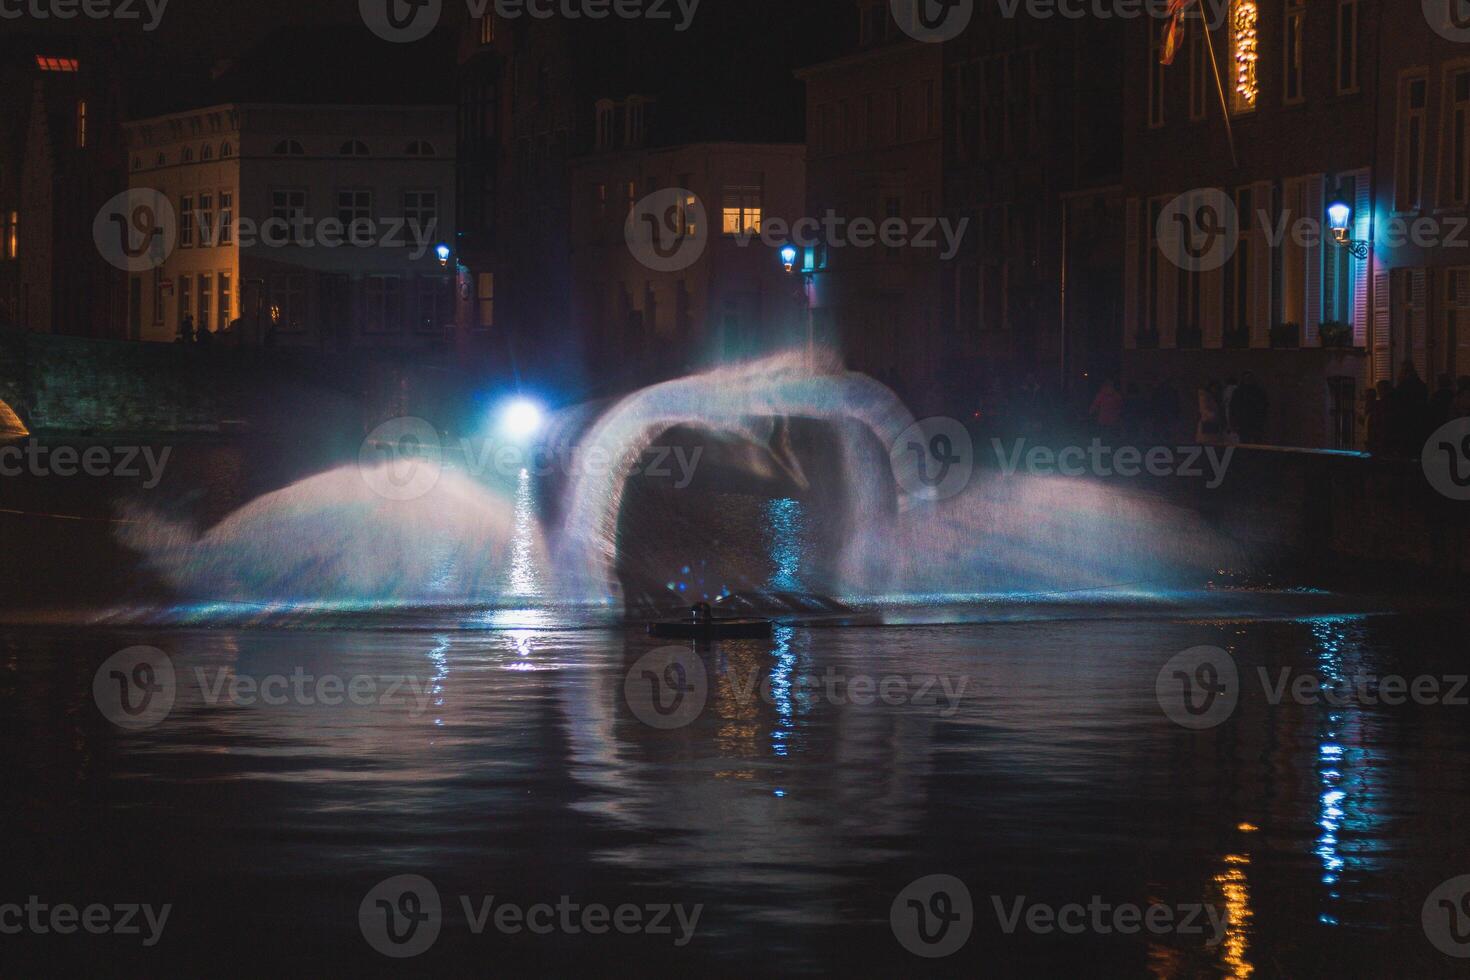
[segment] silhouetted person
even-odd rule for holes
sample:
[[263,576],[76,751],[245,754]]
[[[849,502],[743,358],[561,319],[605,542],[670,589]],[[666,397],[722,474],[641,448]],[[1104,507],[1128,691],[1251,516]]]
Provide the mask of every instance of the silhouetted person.
[[1389,414],[1390,438],[1393,451],[1401,455],[1418,456],[1417,447],[1428,433],[1425,428],[1428,409],[1428,389],[1420,377],[1412,361],[1406,360],[1401,367],[1400,378],[1391,398]]
[[210,347],[215,339],[212,331],[206,326],[198,330],[197,335],[197,342],[200,347]]
[[[1379,390],[1371,388],[1364,392],[1363,424],[1365,436],[1364,445],[1368,452],[1377,455],[1382,454],[1386,447],[1388,438],[1387,427],[1387,402],[1385,397],[1381,397]],[[1380,383],[1380,387],[1387,387],[1386,383]]]
[[1456,394],[1452,377],[1448,374],[1443,374],[1438,377],[1437,387],[1429,401],[1429,413],[1428,428],[1437,429],[1453,417]]
[[185,314],[180,324],[177,342],[189,344],[195,342],[195,327],[193,318],[191,314]]
[[1251,372],[1245,372],[1239,385],[1231,400],[1233,425],[1242,443],[1261,444],[1265,442],[1269,407],[1269,397]]

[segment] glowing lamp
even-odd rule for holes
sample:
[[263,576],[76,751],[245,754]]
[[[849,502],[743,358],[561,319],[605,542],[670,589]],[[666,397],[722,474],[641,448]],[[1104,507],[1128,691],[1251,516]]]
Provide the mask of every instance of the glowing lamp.
[[783,266],[787,273],[793,273],[798,256],[798,250],[792,245],[789,244],[781,248],[780,253]]
[[435,252],[441,265],[447,267],[451,254],[450,247],[446,244],[441,243],[436,246]]
[[505,437],[518,442],[529,441],[540,432],[544,424],[544,415],[540,406],[526,398],[517,398],[504,405],[500,415],[500,431]]
[[1339,189],[1334,195],[1327,207],[1328,221],[1335,241],[1338,245],[1347,249],[1357,258],[1365,260],[1369,251],[1369,242],[1352,239],[1350,233],[1353,209]]

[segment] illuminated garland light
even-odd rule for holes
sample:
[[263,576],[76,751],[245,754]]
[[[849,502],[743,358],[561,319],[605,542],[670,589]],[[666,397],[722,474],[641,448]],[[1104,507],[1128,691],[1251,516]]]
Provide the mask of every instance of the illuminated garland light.
[[1237,109],[1242,111],[1252,109],[1256,105],[1259,93],[1259,85],[1257,73],[1258,61],[1258,8],[1256,0],[1236,0],[1232,17],[1232,31],[1234,58],[1236,65],[1235,96]]

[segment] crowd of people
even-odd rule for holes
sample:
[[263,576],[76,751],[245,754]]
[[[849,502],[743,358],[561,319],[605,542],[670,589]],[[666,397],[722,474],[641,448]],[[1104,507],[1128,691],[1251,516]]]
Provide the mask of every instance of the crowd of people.
[[[1146,391],[1135,381],[1121,391],[1116,381],[1110,377],[1102,384],[1087,413],[1099,435],[1130,443],[1148,445],[1174,442],[1188,437],[1188,421],[1185,399],[1171,381],[1161,381]],[[1223,383],[1213,379],[1202,383],[1194,391],[1194,442],[1201,445],[1263,442],[1265,438],[1270,401],[1265,390],[1249,371],[1238,378],[1230,377]]]
[[1462,376],[1456,381],[1448,374],[1440,376],[1433,393],[1419,375],[1412,361],[1406,361],[1401,367],[1397,383],[1384,380],[1364,393],[1361,417],[1365,449],[1377,455],[1418,456],[1429,436],[1453,418],[1470,418],[1470,376]]

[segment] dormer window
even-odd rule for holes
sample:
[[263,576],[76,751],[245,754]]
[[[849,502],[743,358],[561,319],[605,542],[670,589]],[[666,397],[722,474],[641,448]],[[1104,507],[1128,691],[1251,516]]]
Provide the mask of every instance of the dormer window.
[[305,156],[305,151],[304,147],[298,140],[292,139],[287,139],[277,143],[273,149],[273,154],[279,156]]
[[340,151],[340,155],[345,156],[355,156],[364,157],[369,155],[369,151],[367,145],[363,142],[359,140],[350,140],[343,144]]
[[596,124],[596,148],[600,150],[610,149],[614,144],[614,126],[616,114],[616,103],[610,100],[600,100],[596,106],[597,119]]
[[436,155],[436,151],[432,144],[426,141],[421,140],[417,140],[410,143],[406,149],[406,155],[413,157],[431,157]]

